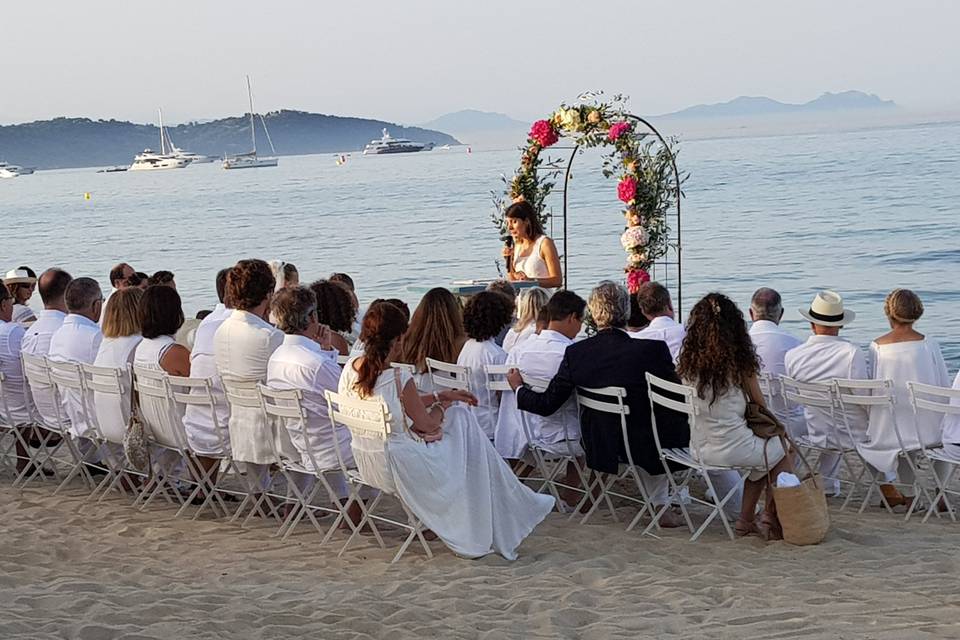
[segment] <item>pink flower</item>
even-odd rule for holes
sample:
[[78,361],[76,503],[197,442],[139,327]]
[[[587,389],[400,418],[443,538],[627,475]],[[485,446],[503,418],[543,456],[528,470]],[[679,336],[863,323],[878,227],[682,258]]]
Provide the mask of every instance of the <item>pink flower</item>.
[[529,138],[533,140],[544,148],[548,147],[554,144],[558,141],[559,137],[551,122],[547,120],[539,120],[534,122],[529,133]]
[[632,294],[636,293],[642,284],[650,281],[650,276],[648,272],[642,269],[628,270],[627,279],[627,285],[628,291]]
[[627,122],[619,122],[610,126],[608,130],[608,138],[611,142],[615,142],[620,136],[631,129],[631,124]]
[[627,228],[621,237],[621,243],[624,249],[629,250],[645,245],[648,240],[648,235],[645,229],[640,226]]
[[631,176],[627,176],[620,181],[618,185],[618,198],[622,201],[628,203],[632,201],[635,197],[637,188],[637,180]]

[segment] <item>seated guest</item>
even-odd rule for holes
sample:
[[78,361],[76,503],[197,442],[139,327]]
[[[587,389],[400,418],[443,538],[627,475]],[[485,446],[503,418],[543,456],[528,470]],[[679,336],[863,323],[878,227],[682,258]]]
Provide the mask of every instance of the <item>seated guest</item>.
[[940,444],[942,414],[921,409],[915,416],[906,382],[914,382],[947,388],[951,383],[938,342],[916,331],[914,325],[923,315],[924,307],[917,293],[907,289],[895,289],[885,298],[884,309],[891,331],[873,341],[870,346],[875,380],[891,380],[895,399],[894,411],[876,410],[870,411],[866,442],[857,444],[859,453],[873,467],[891,476],[896,473],[900,484],[911,485],[914,481],[914,473],[909,463],[899,456],[901,449],[897,428],[905,448],[916,450],[921,444],[928,447]]
[[[67,313],[65,298],[66,290],[72,280],[70,274],[58,268],[51,268],[42,273],[38,282],[38,288],[44,308],[40,313],[37,321],[26,330],[22,342],[22,353],[35,356],[48,356],[52,337],[62,325]],[[57,420],[54,392],[50,385],[36,383],[28,385],[30,393],[28,400],[32,400],[34,406],[46,424],[55,424]]]
[[354,313],[354,318],[352,322],[351,329],[348,333],[347,340],[350,344],[354,343],[358,338],[365,309],[361,308],[356,292],[355,283],[351,276],[345,273],[332,273],[328,279],[331,282],[340,284],[348,289],[350,293],[352,301]]
[[206,378],[211,382],[216,422],[209,406],[186,405],[183,421],[186,437],[192,451],[196,454],[198,463],[206,470],[219,463],[220,458],[230,453],[230,444],[227,429],[230,412],[217,370],[214,345],[216,332],[232,312],[231,305],[225,296],[227,279],[230,269],[226,268],[217,273],[215,287],[219,302],[211,313],[202,320],[196,330],[193,348],[190,353],[190,376],[196,378]]
[[692,308],[688,322],[688,331],[678,365],[678,373],[685,384],[696,388],[697,393],[693,400],[700,411],[690,435],[690,452],[694,458],[707,465],[749,468],[751,472],[744,485],[740,516],[735,527],[739,536],[757,533],[768,539],[782,538],[772,493],[768,491],[765,510],[758,525],[755,521],[757,503],[768,482],[766,464],[770,465],[769,482],[775,482],[779,472],[787,469],[786,453],[779,439],[766,439],[756,436],[747,424],[745,417],[747,398],[762,406],[766,406],[757,379],[760,365],[747,330],[743,314],[731,300],[723,294],[710,293]]
[[[32,420],[26,395],[27,391],[22,365],[21,356],[22,343],[25,331],[23,326],[13,321],[14,298],[7,287],[0,287],[0,371],[4,378],[2,383],[4,404],[0,406],[0,419],[7,427],[18,427],[31,424]],[[16,451],[16,470],[18,475],[25,470],[28,463],[28,456],[21,441],[17,440],[15,445]],[[28,427],[23,433],[30,432]]]
[[643,313],[636,294],[630,295],[630,313],[628,319],[626,328],[627,332],[632,334],[640,331],[648,326],[650,322]]
[[[371,302],[370,307],[379,302],[384,302],[392,304],[402,311],[408,323],[410,320],[410,311],[408,305],[398,298],[385,299],[378,298]],[[361,355],[364,350],[363,342],[358,339],[351,345],[350,352],[350,356]]]
[[[308,416],[306,425],[286,423],[291,442],[300,454],[300,463],[309,471],[320,469],[338,469],[337,451],[323,391],[337,392],[341,369],[337,362],[337,351],[330,346],[331,331],[319,323],[316,311],[316,298],[311,289],[304,287],[287,287],[274,296],[271,307],[279,329],[285,333],[283,342],[270,357],[267,369],[267,385],[276,389],[300,389],[303,394],[302,405]],[[355,466],[350,451],[350,431],[344,427],[338,427],[336,437],[348,468]],[[327,476],[338,499],[346,498],[349,493],[344,479],[339,474]],[[350,517],[358,524],[361,513],[359,504],[352,504]]]
[[507,331],[502,343],[503,350],[508,353],[517,345],[530,338],[535,333],[537,316],[540,311],[547,303],[550,298],[549,294],[545,289],[534,287],[523,291],[517,296],[516,320],[511,328]]
[[28,305],[29,300],[32,296],[36,286],[36,273],[28,267],[23,266],[8,272],[2,281],[13,298],[13,322],[27,326],[37,320],[33,311]]
[[175,277],[173,273],[169,271],[162,270],[156,272],[148,278],[147,286],[164,286],[172,288],[175,290],[177,289],[175,281]]
[[[92,364],[96,358],[103,337],[99,324],[104,299],[98,282],[92,278],[83,277],[72,280],[65,291],[65,301],[69,313],[64,319],[62,325],[51,338],[48,356],[50,360],[56,361]],[[72,433],[78,437],[85,437],[92,424],[83,407],[92,408],[92,396],[86,403],[76,391],[69,389],[61,389],[61,395]]]
[[413,314],[406,332],[398,342],[397,350],[392,356],[395,362],[411,364],[415,367],[414,381],[418,388],[425,392],[434,390],[434,386],[430,380],[426,363],[427,358],[452,363],[456,362],[467,339],[463,324],[462,310],[455,296],[446,288],[435,288],[428,291],[421,300]]
[[274,260],[269,263],[274,276],[277,282],[276,286],[278,290],[288,287],[294,287],[299,285],[299,273],[295,265],[278,260]]
[[[111,285],[111,291],[108,293],[104,302],[104,312],[109,305],[109,300],[115,292],[131,286],[140,286],[139,274],[127,263],[121,262],[112,267],[108,275],[108,278]],[[141,288],[146,288],[146,278],[144,273],[144,282]],[[101,323],[105,316],[105,312],[101,317]]]
[[134,275],[130,276],[127,281],[129,286],[135,286],[144,291],[149,285],[150,276],[143,272],[135,272]]
[[131,398],[131,380],[129,373],[132,369],[135,350],[142,339],[140,321],[140,303],[143,293],[139,288],[129,287],[118,291],[111,296],[111,303],[105,311],[102,326],[103,337],[94,362],[96,366],[127,369],[127,374],[123,397],[94,391],[93,400],[98,422],[102,435],[110,441],[116,443],[122,442],[130,418]]
[[[856,317],[855,311],[845,309],[842,297],[834,291],[822,291],[816,295],[809,309],[799,309],[800,314],[810,322],[812,335],[803,343],[787,352],[783,358],[786,375],[800,382],[830,383],[834,379],[868,379],[867,362],[860,348],[839,336],[841,328],[851,323]],[[811,443],[818,446],[849,449],[866,440],[868,414],[863,406],[849,407],[846,417],[854,441],[848,435],[842,415],[837,409],[835,422],[830,412],[816,407],[804,407],[807,436]],[[825,454],[820,455],[820,472],[826,481],[828,492],[839,496],[840,486],[838,477],[841,459],[839,454]],[[892,485],[882,485],[881,489],[889,501],[903,504],[904,499]]]
[[[507,379],[516,392],[518,409],[548,417],[562,408],[579,387],[594,388],[616,386],[626,388],[628,405],[627,428],[633,461],[639,467],[653,504],[663,505],[668,498],[668,485],[653,437],[646,379],[647,372],[664,379],[679,382],[666,342],[658,340],[631,339],[624,329],[629,311],[629,295],[624,287],[611,281],[604,281],[594,288],[587,303],[588,310],[598,329],[596,335],[568,346],[556,374],[545,391],[540,394],[525,386],[520,371],[512,370]],[[627,461],[619,416],[584,409],[580,422],[583,446],[588,467],[598,472],[618,473],[620,463]],[[671,412],[657,410],[657,419],[662,447],[686,447],[689,443],[689,429],[683,416]],[[684,522],[669,510],[660,521],[661,526],[680,526]]]
[[[787,352],[803,342],[779,326],[784,313],[780,294],[771,288],[760,288],[753,294],[749,312],[752,323],[749,333],[759,358],[762,372],[777,380],[779,376],[786,373],[784,359]],[[781,394],[777,393],[772,399],[770,409],[787,427],[792,437],[806,436],[806,426],[801,407],[787,407]]]
[[176,343],[174,337],[184,322],[184,318],[180,296],[173,287],[162,285],[153,285],[144,290],[139,306],[139,318],[141,327],[142,339],[136,348],[134,361],[135,365],[162,371],[170,375],[186,377],[191,376],[190,352],[187,348]]
[[[217,330],[214,339],[214,354],[218,373],[222,378],[228,376],[266,383],[269,358],[283,341],[283,333],[267,322],[269,307],[275,287],[275,280],[268,264],[264,260],[249,259],[239,261],[228,273],[226,287],[226,299],[234,309]],[[266,466],[275,461],[274,450],[270,439],[274,438],[273,426],[265,417],[259,408],[233,407],[228,422],[232,457],[237,461],[246,463],[247,471],[261,483],[267,481]],[[289,447],[289,438],[281,439],[281,444],[285,441]]]
[[[489,283],[486,288],[487,291],[491,291],[501,293],[507,296],[515,306],[518,295],[517,290],[508,280],[500,279]],[[509,330],[514,322],[512,317],[511,322],[503,327],[495,340],[496,344],[502,346]]]
[[515,559],[520,543],[553,508],[555,499],[547,495],[536,494],[517,479],[481,432],[467,406],[451,405],[457,401],[471,403],[476,401],[468,392],[445,390],[439,394],[420,395],[408,373],[390,367],[389,360],[397,339],[408,329],[402,312],[393,305],[381,303],[371,307],[365,317],[360,337],[367,346],[364,355],[350,360],[344,368],[339,383],[339,393],[347,397],[384,402],[388,410],[391,433],[386,441],[356,437],[351,440],[352,452],[362,479],[375,487],[399,495],[415,515],[457,555],[473,559],[495,552],[510,560]]
[[351,291],[345,286],[329,280],[318,280],[309,286],[316,296],[318,305],[318,315],[320,323],[326,326],[336,333],[332,337],[332,344],[340,355],[349,355],[350,346],[346,336],[350,335],[355,318],[356,309]]
[[635,338],[661,340],[667,344],[674,362],[678,359],[685,334],[685,328],[674,319],[674,311],[669,291],[665,286],[656,282],[647,282],[640,287],[636,294],[637,301],[643,314],[649,322],[648,326],[635,333],[629,334]]
[[[506,364],[515,366],[523,377],[550,380],[555,376],[565,353],[581,329],[586,303],[575,293],[563,290],[555,293],[543,309],[549,320],[548,326],[518,346],[507,355]],[[579,416],[575,399],[570,397],[559,410],[549,417],[529,416],[527,420],[532,435],[539,443],[548,444],[559,443],[566,439],[576,441],[575,452],[581,454]],[[501,399],[494,441],[498,452],[506,459],[520,459],[525,455],[528,441],[521,422],[515,394],[505,394]],[[574,486],[579,483],[575,467],[570,465],[563,483]],[[578,496],[566,488],[563,493],[564,501],[575,505]]]
[[[941,431],[941,438],[944,450],[949,455],[956,460],[960,460],[960,415],[948,415],[943,416]],[[953,383],[953,389],[960,390],[960,373],[959,371]],[[960,404],[960,399],[952,399],[950,404],[955,405]]]
[[470,298],[464,309],[464,325],[468,338],[457,359],[456,364],[470,368],[470,390],[478,399],[478,403],[474,410],[478,422],[488,438],[493,439],[499,407],[499,393],[489,391],[486,386],[487,376],[484,369],[485,365],[504,364],[507,353],[495,343],[495,339],[502,327],[509,322],[513,312],[513,307],[510,299],[499,293],[484,290]]

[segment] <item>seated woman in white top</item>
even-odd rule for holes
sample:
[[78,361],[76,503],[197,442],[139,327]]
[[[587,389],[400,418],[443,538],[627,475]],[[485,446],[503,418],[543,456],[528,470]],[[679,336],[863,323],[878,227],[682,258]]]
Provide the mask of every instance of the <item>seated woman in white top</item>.
[[[922,302],[914,292],[906,289],[895,289],[886,298],[883,309],[892,330],[870,343],[875,380],[892,380],[895,405],[892,413],[884,407],[873,407],[870,413],[866,443],[858,443],[857,448],[862,457],[878,470],[891,474],[896,471],[901,484],[909,485],[914,482],[914,474],[908,463],[899,456],[901,449],[896,430],[898,428],[906,449],[917,449],[921,441],[925,447],[941,443],[941,414],[922,410],[915,416],[911,406],[907,382],[916,382],[943,387],[950,385],[946,366],[937,342],[916,331],[913,324],[922,316],[924,309]],[[894,493],[894,503],[906,502]]]
[[102,325],[103,336],[93,365],[127,370],[123,380],[123,397],[94,391],[93,397],[97,420],[102,434],[110,443],[122,443],[130,416],[131,400],[131,373],[136,348],[142,340],[140,320],[140,303],[144,292],[137,288],[126,288],[113,294],[105,310]]
[[386,442],[355,436],[350,444],[363,481],[382,490],[398,494],[416,516],[456,554],[470,559],[497,552],[508,560],[516,559],[518,546],[554,507],[554,499],[548,495],[536,494],[517,479],[480,431],[470,411],[456,402],[476,402],[471,394],[461,391],[450,391],[420,396],[409,374],[389,366],[389,356],[397,339],[408,328],[402,312],[391,304],[380,303],[371,307],[365,317],[360,337],[366,345],[365,355],[348,361],[339,382],[339,393],[349,397],[383,401],[387,406],[392,433]]
[[455,363],[467,339],[463,324],[462,310],[456,297],[447,289],[439,287],[427,292],[421,300],[410,320],[408,329],[400,339],[392,356],[393,361],[413,365],[415,369],[414,380],[417,388],[424,392],[433,391],[434,387],[428,373],[426,359],[430,358],[444,362]]
[[469,338],[464,345],[455,364],[470,368],[469,389],[478,399],[478,404],[473,410],[479,424],[488,438],[493,440],[499,409],[499,392],[489,392],[486,386],[487,377],[484,365],[505,364],[507,353],[494,341],[502,328],[509,322],[513,312],[513,303],[507,296],[493,291],[483,291],[473,296],[467,303],[464,310],[464,326]]
[[504,246],[503,255],[507,261],[508,279],[512,281],[535,281],[540,287],[553,288],[563,285],[563,277],[559,257],[554,242],[545,234],[539,217],[533,206],[524,199],[510,205],[504,213],[507,225],[514,247]]
[[350,344],[347,338],[351,333],[356,314],[353,294],[346,285],[328,280],[319,280],[312,283],[310,287],[317,299],[317,311],[320,323],[330,328],[334,333],[332,340],[333,345],[340,355],[348,355],[350,351]]
[[698,302],[690,312],[687,335],[679,359],[677,371],[684,384],[695,387],[697,391],[694,401],[700,410],[690,434],[690,448],[692,456],[708,465],[725,466],[753,469],[744,484],[740,517],[734,525],[739,536],[757,533],[769,540],[782,538],[772,494],[768,491],[765,508],[759,524],[755,523],[756,506],[767,483],[766,464],[770,466],[770,481],[775,482],[778,473],[789,467],[780,439],[766,440],[755,435],[748,426],[745,417],[747,399],[765,407],[757,378],[760,366],[741,311],[727,296],[717,293],[710,293]]
[[534,335],[537,316],[550,299],[550,294],[545,290],[539,287],[521,290],[516,299],[516,320],[513,325],[506,333],[503,340],[502,347],[505,352],[510,353],[512,349]]
[[32,309],[27,305],[35,290],[37,281],[36,273],[28,267],[22,266],[7,273],[3,281],[13,297],[13,311],[12,322],[27,326],[34,322],[38,319]]

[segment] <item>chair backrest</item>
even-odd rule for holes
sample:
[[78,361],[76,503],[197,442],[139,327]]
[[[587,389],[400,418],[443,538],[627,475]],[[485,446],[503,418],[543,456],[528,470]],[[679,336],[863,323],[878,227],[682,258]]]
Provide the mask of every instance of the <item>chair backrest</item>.
[[[662,453],[662,447],[656,415],[655,407],[660,406],[686,415],[691,432],[693,431],[699,413],[699,409],[693,400],[697,393],[694,387],[680,384],[657,377],[647,371],[646,377],[651,414],[651,424],[657,451]],[[698,442],[691,438],[695,451],[696,458],[701,460]],[[682,400],[666,395],[680,396]]]
[[786,402],[804,406],[828,410],[832,415],[837,403],[835,395],[836,390],[832,382],[802,382],[782,374],[779,378],[779,383],[782,396]]
[[470,367],[459,365],[444,362],[430,358],[425,359],[427,365],[431,380],[435,385],[443,388],[465,390],[475,393],[477,391],[470,388]]
[[782,397],[779,378],[772,375],[766,372],[760,372],[757,377],[758,383],[762,394],[768,407],[773,406],[774,400],[776,398]]
[[[386,404],[379,400],[365,400],[348,397],[325,389],[324,396],[327,402],[328,412],[331,427],[335,433],[338,425],[345,427],[349,430],[352,438],[359,437],[379,440],[385,444],[392,431],[389,423]],[[344,454],[341,449],[340,438],[334,437],[334,443],[341,470],[346,477],[350,473]],[[384,463],[387,463],[386,454],[386,446],[384,446]],[[380,487],[388,491],[392,487]]]
[[576,400],[578,407],[578,414],[582,422],[583,410],[588,409],[603,413],[619,415],[621,424],[622,437],[624,442],[628,463],[632,466],[634,465],[628,437],[626,417],[630,413],[630,409],[626,402],[626,389],[622,387],[609,386],[601,388],[578,387],[576,393]]
[[182,422],[178,418],[178,408],[173,398],[168,377],[163,371],[134,364],[133,377],[133,384],[138,397],[139,414],[154,441],[160,445],[185,452],[188,448]]
[[[299,453],[306,456],[315,471],[322,471],[326,469],[318,461],[320,452],[314,450],[314,440],[307,432],[309,425],[309,413],[303,403],[304,398],[302,389],[276,389],[260,383],[258,387],[263,409],[266,415],[277,420],[279,424],[289,432],[298,436],[295,440],[292,436],[291,440],[295,445],[298,441],[303,448]],[[339,439],[334,436],[334,440],[339,462],[342,454],[339,450]],[[333,429],[332,423],[329,428]]]
[[894,407],[895,399],[892,380],[833,379],[833,383],[838,404],[849,432],[848,407],[865,407],[869,413],[875,408],[888,411],[899,444],[902,450],[906,450],[903,435],[897,421]]
[[126,423],[119,425],[110,425],[111,419],[98,411],[96,398],[88,396],[95,393],[115,397],[121,413],[116,416],[122,420],[127,417],[130,406],[130,395],[132,391],[132,378],[130,368],[107,367],[81,363],[80,369],[84,385],[87,391],[83,399],[87,404],[88,413],[102,437],[106,440],[116,442],[119,435],[125,431]]
[[75,400],[71,399],[70,402],[79,402],[79,416],[74,413],[74,418],[82,416],[84,425],[74,424],[75,432],[87,437],[91,436],[98,439],[103,439],[96,417],[91,395],[87,390],[85,378],[80,363],[63,361],[48,360],[50,379],[63,398],[66,390],[75,392]]
[[960,416],[960,389],[948,388],[917,382],[908,381],[907,386],[914,415],[914,428],[916,436],[921,448],[926,451],[927,445],[920,428],[920,411],[926,411],[933,412],[942,416],[941,423],[946,416]]
[[[62,404],[59,392],[50,377],[50,371],[47,358],[22,352],[21,357],[25,379],[30,390],[31,409],[36,415],[37,420],[47,428],[59,431],[63,428]],[[45,407],[50,410],[46,413],[40,407]],[[49,398],[42,398],[46,394]]]
[[506,374],[512,369],[516,368],[516,365],[500,364],[486,364],[484,370],[486,375],[485,380],[485,385],[488,390],[492,392],[509,392],[513,390],[506,378]]
[[337,358],[337,363],[342,367],[347,363],[352,356],[348,355],[338,355]]
[[253,378],[242,378],[230,376],[222,376],[221,379],[225,395],[228,402],[231,406],[236,406],[248,408],[262,408],[258,387],[260,384],[260,380]]
[[48,360],[51,381],[61,389],[68,389],[79,392],[84,391],[83,376],[79,363],[73,362],[58,361]]
[[218,415],[214,383],[213,378],[173,376],[168,374],[171,398],[173,402],[184,407],[184,414],[187,406],[203,407],[207,409],[217,438],[217,451],[224,452],[229,450],[229,435],[226,424],[221,424]]
[[10,411],[4,385],[6,379],[3,373],[0,371],[0,409],[3,413],[0,413],[0,426],[7,427],[14,427],[12,415]]
[[408,373],[412,376],[416,374],[417,372],[416,366],[412,364],[396,362],[391,362],[390,365],[391,367]]
[[[528,442],[532,443],[537,440],[537,435],[529,421],[529,413],[521,409],[518,409],[521,425]],[[550,380],[524,376],[523,381],[535,391],[539,393],[543,392],[549,386]],[[564,422],[564,438],[567,442],[571,439],[566,427],[566,422]],[[508,370],[515,365],[488,365],[488,367],[504,367]]]

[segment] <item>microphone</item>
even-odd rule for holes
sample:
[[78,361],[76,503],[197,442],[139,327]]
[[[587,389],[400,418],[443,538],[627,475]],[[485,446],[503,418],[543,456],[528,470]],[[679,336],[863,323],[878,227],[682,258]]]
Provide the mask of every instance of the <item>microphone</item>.
[[[513,271],[513,256],[511,250],[511,254],[505,257],[505,261],[506,269],[508,274]],[[505,247],[512,249],[514,245],[514,240],[512,236],[507,236],[504,241]]]

